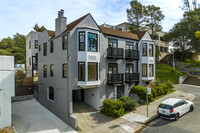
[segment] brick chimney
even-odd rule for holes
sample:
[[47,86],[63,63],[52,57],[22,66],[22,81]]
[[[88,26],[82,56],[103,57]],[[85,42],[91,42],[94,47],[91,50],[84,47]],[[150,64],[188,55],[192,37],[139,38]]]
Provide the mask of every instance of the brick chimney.
[[59,12],[58,10],[58,17],[55,21],[55,36],[57,36],[61,34],[61,33],[67,29],[67,19],[68,18],[64,17],[64,11],[62,8]]

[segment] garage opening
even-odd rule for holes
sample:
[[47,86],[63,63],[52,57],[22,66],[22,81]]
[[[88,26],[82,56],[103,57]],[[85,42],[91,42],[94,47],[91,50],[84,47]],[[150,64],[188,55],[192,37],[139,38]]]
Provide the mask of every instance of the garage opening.
[[85,89],[73,90],[73,111],[74,113],[81,112],[81,111],[84,112],[97,111],[99,107],[99,103],[98,90],[97,88],[91,88],[89,89]]

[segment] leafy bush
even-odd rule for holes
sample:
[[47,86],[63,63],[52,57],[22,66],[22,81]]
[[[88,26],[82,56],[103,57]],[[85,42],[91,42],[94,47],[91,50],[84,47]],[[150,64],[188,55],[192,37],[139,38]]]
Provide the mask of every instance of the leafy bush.
[[[134,86],[130,89],[130,93],[134,93],[135,94],[141,99],[145,101],[146,101],[146,87],[142,86]],[[148,95],[148,99],[149,101],[153,101],[153,95]]]
[[103,106],[101,110],[100,109],[101,113],[102,113],[108,116],[111,116],[115,118],[119,117],[123,115],[124,115],[124,102],[123,102],[118,99],[117,101],[109,99],[108,100],[104,100],[103,102]]
[[22,84],[24,79],[26,76],[26,74],[22,71],[19,71],[15,72],[15,84],[17,85],[21,85]]
[[[171,81],[164,82],[158,81],[153,81],[155,82],[150,82],[151,90],[151,95],[148,95],[148,99],[150,102],[154,100],[155,97],[156,99],[156,97],[164,95],[169,93],[172,92],[173,84]],[[134,93],[135,94],[141,99],[145,101],[146,101],[146,87],[142,86],[133,86],[130,91],[130,93]]]
[[129,112],[135,109],[136,105],[136,104],[135,100],[130,99],[129,97],[124,96],[118,99],[124,103],[124,107],[125,113]]

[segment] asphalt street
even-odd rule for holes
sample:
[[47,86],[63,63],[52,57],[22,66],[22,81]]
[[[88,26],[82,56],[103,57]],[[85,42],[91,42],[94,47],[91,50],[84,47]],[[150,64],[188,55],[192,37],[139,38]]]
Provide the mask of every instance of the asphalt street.
[[143,130],[142,133],[200,133],[200,87],[194,87],[181,85],[177,85],[176,88],[176,90],[185,91],[183,92],[191,93],[195,95],[195,98],[193,102],[195,106],[195,108],[193,112],[189,112],[181,117],[180,118],[178,121],[162,119],[163,118],[159,118],[149,124],[146,129]]

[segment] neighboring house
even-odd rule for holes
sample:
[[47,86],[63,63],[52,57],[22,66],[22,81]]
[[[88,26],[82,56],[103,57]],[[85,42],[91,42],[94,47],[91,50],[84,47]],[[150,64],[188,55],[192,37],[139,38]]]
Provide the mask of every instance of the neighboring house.
[[14,85],[14,57],[12,56],[0,56],[0,129],[6,127],[11,126],[12,122],[11,121],[11,97],[15,96]]
[[52,38],[47,31],[42,32],[39,36],[38,68],[38,101],[47,108],[74,128],[77,128],[77,119],[73,115],[73,105],[77,99],[78,100],[82,101],[96,109],[99,110],[102,105],[102,102],[106,99],[116,99],[121,96],[124,95],[128,96],[129,88],[133,85],[146,85],[155,80],[155,46],[148,32],[141,32],[139,35],[97,25],[91,14],[88,14],[67,25],[67,18],[63,17],[64,11],[62,10],[58,12],[58,17],[56,20],[54,35]]
[[15,71],[25,71],[25,64],[15,64]]
[[31,31],[26,37],[26,77],[31,77],[35,76],[32,74],[37,73],[38,67],[38,61],[37,63],[38,57],[38,36],[40,33],[41,32],[37,32]]
[[[167,55],[168,55],[170,51],[169,50],[169,42],[165,42],[163,39],[163,37],[166,32],[158,31],[160,32],[156,32],[156,36],[155,34],[153,40],[158,50],[159,48],[161,55],[162,56],[157,56],[156,59],[156,61],[159,61]],[[130,32],[129,28],[130,26],[130,24],[126,22],[122,23],[118,25],[115,26],[119,29],[121,28],[122,31],[126,31]],[[150,28],[142,27],[144,30],[148,30],[151,35],[152,33],[152,32]]]

